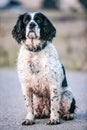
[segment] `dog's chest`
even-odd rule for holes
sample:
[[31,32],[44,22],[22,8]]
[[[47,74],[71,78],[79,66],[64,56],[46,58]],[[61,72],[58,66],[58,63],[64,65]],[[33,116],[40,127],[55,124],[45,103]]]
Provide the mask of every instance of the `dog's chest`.
[[40,72],[40,68],[42,67],[41,63],[39,62],[37,58],[32,59],[34,58],[32,58],[30,62],[29,60],[29,69],[32,76],[33,74],[36,75]]
[[47,67],[47,60],[45,56],[40,55],[38,56],[39,55],[34,56],[36,55],[32,56],[31,60],[29,62],[29,69],[30,75],[31,79],[30,77],[30,81],[32,88],[33,92],[36,94],[43,95],[44,94],[46,96],[48,92],[48,86],[49,86],[47,77],[49,77],[47,75],[48,73],[46,69]]
[[38,54],[36,55],[31,55],[31,57],[29,59],[28,64],[27,62],[28,66],[28,67],[31,78],[33,77],[38,80],[40,79],[44,79],[41,77],[44,76],[44,73],[46,77],[46,75],[47,69],[46,71],[47,66],[50,67],[46,64],[49,64],[47,62],[47,58],[44,56]]
[[31,53],[27,50],[23,48],[20,51],[18,59],[18,69],[19,77],[21,81],[22,82],[26,82],[27,86],[32,89],[34,93],[42,95],[45,94],[43,95],[48,95],[49,91],[49,87],[51,86],[52,82],[57,82],[57,80],[60,81],[61,75],[61,71],[60,66],[58,61],[57,63],[57,58],[54,57],[56,57],[55,54],[55,50],[53,50],[54,52],[54,54],[51,50],[49,46],[48,46],[49,48],[38,53]]

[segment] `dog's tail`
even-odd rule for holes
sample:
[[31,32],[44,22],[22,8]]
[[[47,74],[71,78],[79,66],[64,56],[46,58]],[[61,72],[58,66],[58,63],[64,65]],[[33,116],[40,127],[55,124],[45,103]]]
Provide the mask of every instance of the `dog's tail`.
[[68,85],[66,77],[65,69],[62,63],[62,67],[64,78],[62,82],[62,87],[67,87]]

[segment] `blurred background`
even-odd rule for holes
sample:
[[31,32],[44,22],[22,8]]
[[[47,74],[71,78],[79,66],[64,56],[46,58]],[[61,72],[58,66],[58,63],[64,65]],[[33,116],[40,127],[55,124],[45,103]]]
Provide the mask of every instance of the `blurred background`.
[[16,67],[16,64],[19,46],[16,41],[12,38],[11,32],[19,15],[25,12],[28,12],[39,11],[45,14],[52,22],[56,28],[57,32],[57,34],[53,42],[59,54],[59,57],[61,61],[64,65],[66,69],[70,70],[83,71],[87,71],[87,0],[0,0],[0,67]]

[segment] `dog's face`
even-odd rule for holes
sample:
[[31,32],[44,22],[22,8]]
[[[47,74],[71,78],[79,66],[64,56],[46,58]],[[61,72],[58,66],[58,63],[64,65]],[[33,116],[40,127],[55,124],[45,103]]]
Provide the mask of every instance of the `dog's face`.
[[[25,13],[19,16],[18,20],[17,20],[16,24],[13,29],[12,32],[13,37],[17,40],[18,43],[25,43],[25,44],[27,43],[29,48],[35,48],[40,45],[40,46],[42,45],[42,41],[52,41],[53,37],[55,37],[56,31],[55,27],[52,24],[48,19],[46,16],[39,12],[35,12],[33,13]],[[39,43],[32,42],[36,40],[39,40]],[[26,42],[27,41],[29,42]]]

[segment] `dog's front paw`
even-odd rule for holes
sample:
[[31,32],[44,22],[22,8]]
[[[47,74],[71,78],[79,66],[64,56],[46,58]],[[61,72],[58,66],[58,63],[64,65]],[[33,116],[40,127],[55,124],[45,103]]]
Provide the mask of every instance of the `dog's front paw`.
[[21,125],[32,125],[36,123],[33,121],[29,121],[31,120],[27,119],[21,123],[23,124]]
[[60,124],[59,118],[58,120],[52,119],[53,120],[49,120],[47,124],[50,125],[55,125]]

